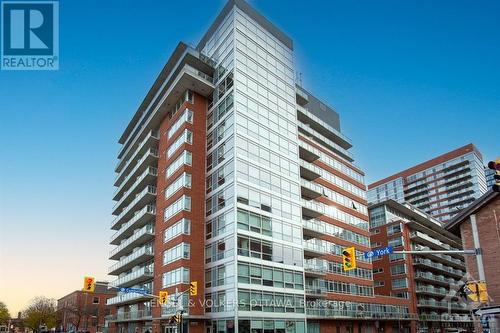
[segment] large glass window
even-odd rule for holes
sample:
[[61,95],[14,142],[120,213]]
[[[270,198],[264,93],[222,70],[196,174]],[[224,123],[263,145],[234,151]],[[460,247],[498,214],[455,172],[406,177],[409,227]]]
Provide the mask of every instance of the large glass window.
[[187,143],[191,145],[193,142],[193,134],[191,130],[185,129],[183,133],[171,144],[167,150],[167,158],[170,158],[173,154],[175,152],[183,145],[181,144]]
[[183,196],[166,208],[165,207],[164,214],[164,221],[168,220],[170,218],[182,210],[190,211],[191,209],[191,197],[187,195],[183,195]]
[[178,221],[169,227],[165,230],[164,239],[165,243],[173,239],[179,235],[182,234],[190,235],[190,230],[191,222],[189,219],[183,218]]

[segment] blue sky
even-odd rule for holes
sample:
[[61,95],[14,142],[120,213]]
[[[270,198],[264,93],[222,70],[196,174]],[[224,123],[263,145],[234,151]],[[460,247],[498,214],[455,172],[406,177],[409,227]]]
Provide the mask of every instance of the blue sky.
[[[179,40],[196,44],[226,1],[115,1],[62,1],[60,5],[60,70],[53,72],[0,72],[0,137],[2,150],[0,164],[0,293],[13,313],[21,309],[32,296],[43,294],[57,298],[79,287],[84,274],[106,279],[109,230],[117,139]],[[251,0],[251,4],[294,39],[297,66],[302,73],[303,85],[339,112],[343,131],[353,140],[356,162],[367,172],[367,181],[371,182],[419,162],[471,142],[477,145],[486,160],[496,158],[500,153],[498,122],[500,114],[500,2],[448,0],[317,1]]]

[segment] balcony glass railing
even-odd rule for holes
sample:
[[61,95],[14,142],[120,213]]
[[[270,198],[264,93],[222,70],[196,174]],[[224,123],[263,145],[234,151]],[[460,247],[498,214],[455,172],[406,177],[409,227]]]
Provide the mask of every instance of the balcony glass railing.
[[110,251],[110,257],[112,257],[119,252],[133,243],[142,236],[146,234],[149,234],[154,236],[154,228],[152,224],[150,224],[143,227],[137,231],[130,237],[126,240],[121,243],[117,247]]
[[116,169],[120,171],[117,172],[121,173],[122,170],[127,168],[129,164],[129,162],[133,160],[136,156],[139,151],[143,148],[146,143],[150,138],[155,138],[153,139],[159,140],[159,130],[151,130],[146,136],[137,146],[137,147],[133,153],[131,158],[130,158],[124,162],[125,168],[121,169],[119,169],[121,164],[122,164],[123,160],[120,160],[117,162]]
[[417,305],[422,306],[436,307],[443,308],[464,309],[466,308],[466,305],[461,303],[451,302],[440,301],[428,300],[419,299],[417,302]]
[[413,320],[417,318],[417,314],[402,313],[394,312],[365,311],[354,310],[346,309],[339,309],[319,308],[307,307],[306,312],[307,316],[316,317],[336,318],[340,317],[353,318],[380,319],[413,319]]
[[[144,154],[137,162],[135,166],[128,174],[119,184],[117,189],[116,189],[114,194],[115,196],[124,189],[125,185],[126,183],[127,185],[129,181],[134,176],[136,172],[142,165],[145,160],[150,156],[157,158],[159,157],[158,149],[152,147],[147,150]],[[121,176],[119,174],[116,179],[118,180]]]
[[155,168],[150,166],[143,171],[141,175],[140,174],[131,186],[130,186],[128,190],[124,192],[120,200],[114,205],[113,210],[114,210],[121,205],[128,196],[130,192],[131,194],[137,186],[139,184],[148,176],[152,176],[156,177],[158,175],[156,166]]
[[156,186],[151,185],[147,185],[142,191],[138,193],[133,201],[123,209],[121,213],[112,221],[112,226],[113,226],[119,221],[126,215],[127,215],[134,206],[143,198],[148,194],[152,195],[156,195]]
[[438,263],[428,259],[416,258],[414,258],[414,263],[422,264],[429,267],[436,269],[438,269],[449,273],[462,276],[463,274],[464,276],[464,272],[460,270],[454,269],[451,267],[446,266],[441,263]]
[[315,137],[323,142],[319,142],[313,139],[315,142],[326,147],[327,149],[335,151],[342,159],[346,159],[350,162],[354,160],[353,158],[353,154],[340,146],[317,131],[311,127],[299,121],[298,124],[299,129],[303,129],[302,130],[307,133],[301,133],[308,137]]
[[110,283],[110,286],[115,287],[117,287],[126,283],[129,282],[133,281],[143,276],[148,277],[153,277],[153,269],[148,267],[141,267],[141,268],[115,280]]
[[131,292],[132,293],[124,293],[108,299],[106,303],[108,306],[111,305],[122,303],[132,302],[137,300],[139,299],[143,299],[147,297],[149,297],[139,293],[135,293]]
[[299,105],[297,105],[298,111],[299,111],[315,122],[319,124],[323,127],[351,145],[352,145],[352,141],[342,133],[312,113],[312,112],[305,108]]
[[140,219],[146,214],[152,214],[152,215],[156,214],[156,207],[153,205],[146,205],[145,207],[135,213],[133,217],[127,222],[122,225],[121,225],[120,229],[113,234],[110,239],[111,243],[113,241],[124,232],[129,229],[132,225]]
[[108,271],[110,273],[123,266],[126,265],[140,257],[144,255],[153,255],[153,248],[150,246],[145,246],[133,252],[133,253],[126,257],[122,259],[118,262],[111,266]]
[[328,271],[328,262],[327,260],[319,259],[306,259],[304,262],[304,270],[307,271],[317,273],[327,273]]

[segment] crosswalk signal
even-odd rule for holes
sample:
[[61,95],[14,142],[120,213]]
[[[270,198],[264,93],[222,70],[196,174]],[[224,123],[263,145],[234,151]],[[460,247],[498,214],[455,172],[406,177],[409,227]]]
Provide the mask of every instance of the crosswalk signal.
[[168,292],[166,291],[160,291],[159,294],[159,303],[160,305],[164,305],[164,304],[168,303]]
[[93,277],[85,276],[84,278],[83,287],[83,291],[86,292],[94,292],[95,288],[95,278]]
[[190,284],[190,289],[189,289],[191,297],[192,296],[196,296],[198,293],[198,286],[197,281],[192,281]]
[[348,271],[356,268],[356,255],[355,248],[353,247],[348,247],[350,248],[345,248],[342,252],[342,259],[343,267],[344,271]]
[[490,161],[488,164],[488,168],[496,171],[494,175],[493,175],[495,183],[492,186],[492,190],[495,192],[500,192],[500,158],[499,158],[495,161]]

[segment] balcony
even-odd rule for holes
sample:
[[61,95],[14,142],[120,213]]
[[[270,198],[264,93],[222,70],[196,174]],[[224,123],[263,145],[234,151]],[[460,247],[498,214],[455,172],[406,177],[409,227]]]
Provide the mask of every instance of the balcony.
[[306,124],[320,132],[325,133],[325,135],[339,145],[344,149],[348,149],[352,147],[352,141],[348,138],[342,133],[338,130],[327,123],[315,115],[310,111],[306,108],[299,105],[297,107],[298,112],[297,115],[298,120]]
[[306,259],[304,262],[304,271],[306,276],[320,277],[326,275],[328,272],[328,261],[320,259]]
[[151,309],[145,309],[143,310],[124,312],[117,313],[116,315],[112,315],[106,318],[108,320],[112,322],[129,321],[134,321],[139,320],[150,319],[152,318],[152,314]]
[[432,295],[439,296],[443,297],[447,295],[449,291],[445,287],[437,288],[431,285],[427,285],[429,286],[417,286],[416,288],[416,292],[420,294]]
[[448,322],[472,322],[473,320],[471,316],[467,315],[451,314],[451,315],[447,313],[437,314],[433,314],[421,313],[419,316],[418,320],[421,321],[427,321]]
[[145,206],[145,205],[150,203],[155,200],[156,196],[156,186],[148,185],[140,192],[139,192],[131,203],[123,209],[121,213],[113,220],[111,224],[111,228],[115,230],[125,221],[131,219],[135,215],[134,212],[141,207]]
[[118,187],[115,192],[114,196],[114,200],[119,200],[123,195],[135,181],[138,176],[147,168],[150,166],[156,166],[159,155],[157,148],[149,148],[142,156],[137,162],[134,167],[127,176],[121,177],[122,174],[118,175],[114,185]]
[[127,238],[132,235],[134,230],[142,227],[150,222],[154,222],[156,211],[156,207],[153,205],[147,205],[137,212],[135,214],[129,221],[121,225],[120,229],[111,236],[110,243],[114,245],[119,245],[122,240]]
[[121,256],[122,256],[131,251],[135,247],[142,245],[154,238],[154,228],[152,224],[146,225],[140,229],[135,232],[131,237],[121,243],[114,249],[110,253],[110,260],[119,260]]
[[418,316],[415,314],[392,312],[387,312],[361,311],[350,309],[340,309],[320,308],[316,308],[308,307],[306,310],[306,314],[308,319],[333,319],[331,318],[340,319],[338,318],[354,319],[358,318],[372,320],[416,320]]
[[123,272],[127,271],[137,265],[150,259],[154,257],[153,248],[150,246],[145,246],[133,252],[128,256],[122,259],[109,268],[108,275],[118,275]]
[[119,211],[129,204],[136,194],[138,189],[142,188],[146,185],[156,185],[156,178],[158,174],[156,167],[148,166],[142,173],[129,188],[128,190],[124,192],[121,198],[115,205],[112,212],[113,215],[118,215]]
[[300,159],[299,163],[300,167],[300,173],[301,177],[307,180],[312,181],[320,177],[321,177],[321,169],[320,171],[318,167],[313,164]]
[[134,293],[132,292],[130,293],[126,293],[120,294],[114,297],[107,299],[107,303],[106,303],[108,306],[125,304],[128,303],[135,303],[141,301],[149,300],[153,298],[152,296],[149,296],[138,293]]
[[315,199],[323,195],[323,190],[321,186],[320,185],[301,178],[301,190],[302,196],[312,199]]
[[126,160],[121,158],[117,163],[115,170],[118,173],[127,173],[133,167],[133,163],[129,163],[139,156],[143,155],[147,148],[152,146],[157,147],[160,136],[158,130],[151,130],[139,144],[137,144],[137,148],[132,153],[132,157]]
[[316,257],[320,257],[326,254],[327,254],[327,248],[324,243],[323,241],[317,241],[313,240],[308,240],[303,242],[304,250],[304,256],[313,258]]
[[342,147],[320,133],[310,126],[299,121],[298,124],[299,129],[299,133],[322,145],[323,146],[332,151],[344,159],[352,163],[354,160],[352,153],[343,148]]
[[326,228],[324,222],[320,221],[321,220],[313,219],[307,220],[303,219],[302,221],[303,231],[304,236],[310,237],[313,238],[317,238],[325,234],[326,234]]
[[186,45],[185,43],[179,43],[165,67],[163,68],[158,80],[148,93],[148,99],[147,97],[123,133],[119,140],[123,145],[118,154],[118,158],[126,158],[134,148],[135,142],[141,141],[149,130],[157,128],[170,110],[170,106],[174,106],[178,100],[181,93],[188,89],[205,97],[211,96],[214,89],[213,78],[209,76],[214,72],[214,68],[206,61],[206,57],[202,57],[199,51]]
[[314,201],[310,201],[303,199],[302,200],[302,209],[303,215],[313,218],[317,218],[325,213],[325,210],[324,205],[318,202]]
[[152,279],[153,277],[153,269],[146,267],[142,267],[137,270],[115,280],[110,283],[110,287],[131,287],[135,285]]
[[319,298],[326,298],[327,294],[327,291],[323,288],[316,286],[306,285],[305,288],[305,292],[306,296],[310,297]]
[[309,96],[308,95],[300,86],[296,86],[296,100],[299,105],[303,105],[302,106],[307,104],[309,100]]
[[[450,255],[442,254],[437,254],[433,253],[431,254],[419,254],[419,256],[427,257],[432,259],[434,261],[440,262],[446,265],[452,266],[459,269],[464,270],[465,268],[465,264],[462,260],[455,258],[451,257]],[[416,245],[417,244],[413,244],[412,247],[413,250],[431,250],[429,247]]]
[[430,270],[435,271],[439,273],[444,273],[460,279],[464,276],[465,272],[445,266],[442,263],[434,262],[428,259],[418,258],[418,257],[413,259],[413,264],[417,266],[423,266]]
[[453,302],[438,301],[428,300],[419,299],[417,302],[417,306],[420,308],[433,308],[448,309],[448,308],[461,310],[461,309],[465,310],[466,309],[466,305],[461,303]]
[[416,271],[414,276],[416,280],[419,280],[434,284],[436,284],[448,287],[448,286],[452,286],[456,284],[455,280],[451,278],[445,278],[444,276],[436,275],[433,274],[429,272]]
[[299,157],[304,160],[308,162],[313,162],[319,159],[320,158],[319,151],[315,148],[301,140],[299,140]]

